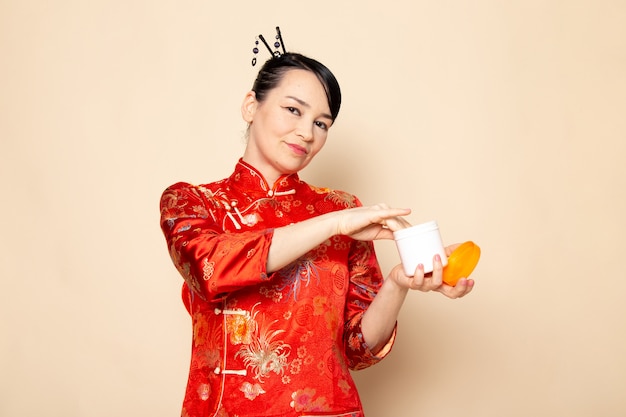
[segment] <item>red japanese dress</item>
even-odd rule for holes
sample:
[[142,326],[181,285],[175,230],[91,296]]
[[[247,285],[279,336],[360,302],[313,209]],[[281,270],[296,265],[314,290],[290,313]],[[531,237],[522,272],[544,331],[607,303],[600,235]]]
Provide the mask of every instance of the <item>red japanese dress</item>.
[[182,416],[278,417],[295,416],[363,416],[362,406],[350,371],[365,368],[378,362],[391,350],[396,332],[376,356],[368,348],[361,333],[361,319],[383,282],[372,243],[357,241],[345,236],[334,236],[281,270],[267,274],[266,261],[274,229],[326,213],[361,205],[357,198],[347,193],[314,187],[300,180],[297,174],[284,175],[271,187],[254,167],[239,160],[232,176],[200,187],[180,182],[166,189],[161,198],[161,224],[173,262],[184,279],[183,300],[191,316],[193,331],[191,363]]

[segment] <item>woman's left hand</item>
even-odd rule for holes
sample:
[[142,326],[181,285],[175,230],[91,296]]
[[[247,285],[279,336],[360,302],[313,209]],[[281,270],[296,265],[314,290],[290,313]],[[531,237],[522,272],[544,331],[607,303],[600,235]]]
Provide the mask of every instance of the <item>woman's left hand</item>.
[[[405,274],[401,264],[394,267],[390,275],[397,285],[401,287],[424,292],[434,291],[439,292],[449,298],[454,299],[463,297],[472,291],[474,284],[474,280],[466,278],[461,278],[454,287],[443,282],[443,267],[441,259],[439,255],[435,255],[433,259],[433,269],[432,273],[424,273],[424,267],[420,264],[416,269],[414,276],[410,277]],[[448,257],[459,244],[454,244],[445,248]]]

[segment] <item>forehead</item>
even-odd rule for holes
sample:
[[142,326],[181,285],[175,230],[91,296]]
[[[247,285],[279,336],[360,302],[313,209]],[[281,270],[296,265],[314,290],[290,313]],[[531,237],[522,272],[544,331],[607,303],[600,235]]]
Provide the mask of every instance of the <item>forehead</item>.
[[310,71],[301,69],[291,69],[284,74],[281,80],[274,90],[277,95],[284,97],[289,96],[294,97],[306,102],[312,106],[319,106],[324,107],[327,112],[328,107],[328,100],[324,86],[314,73]]

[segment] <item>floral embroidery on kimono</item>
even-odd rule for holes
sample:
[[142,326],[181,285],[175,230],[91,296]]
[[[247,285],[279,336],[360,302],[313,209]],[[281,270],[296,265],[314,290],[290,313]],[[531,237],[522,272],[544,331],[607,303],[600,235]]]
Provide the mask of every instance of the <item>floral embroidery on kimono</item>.
[[222,180],[199,186],[183,183],[174,184],[165,190],[161,198],[161,225],[172,261],[183,279],[183,302],[190,314],[192,323],[192,351],[188,382],[181,415],[191,417],[226,416],[363,416],[362,406],[350,371],[366,368],[383,359],[390,351],[395,338],[395,331],[386,346],[374,356],[362,338],[361,317],[381,287],[383,280],[372,243],[356,241],[346,236],[334,236],[279,271],[268,274],[266,264],[274,229],[334,211],[360,206],[359,200],[351,194],[325,188],[314,187],[300,180],[297,174],[283,175],[271,188],[255,168],[239,160],[232,175]]

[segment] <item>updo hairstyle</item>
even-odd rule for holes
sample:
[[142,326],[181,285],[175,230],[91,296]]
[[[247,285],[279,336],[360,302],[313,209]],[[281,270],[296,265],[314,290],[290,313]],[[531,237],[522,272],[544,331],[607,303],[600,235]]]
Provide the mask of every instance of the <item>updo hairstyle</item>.
[[333,74],[328,68],[318,61],[297,53],[288,52],[268,59],[260,70],[254,83],[252,89],[255,92],[257,101],[262,102],[270,91],[278,86],[284,76],[289,70],[298,69],[309,71],[314,73],[324,87],[333,121],[335,120],[339,112],[341,104],[341,92],[338,82]]

